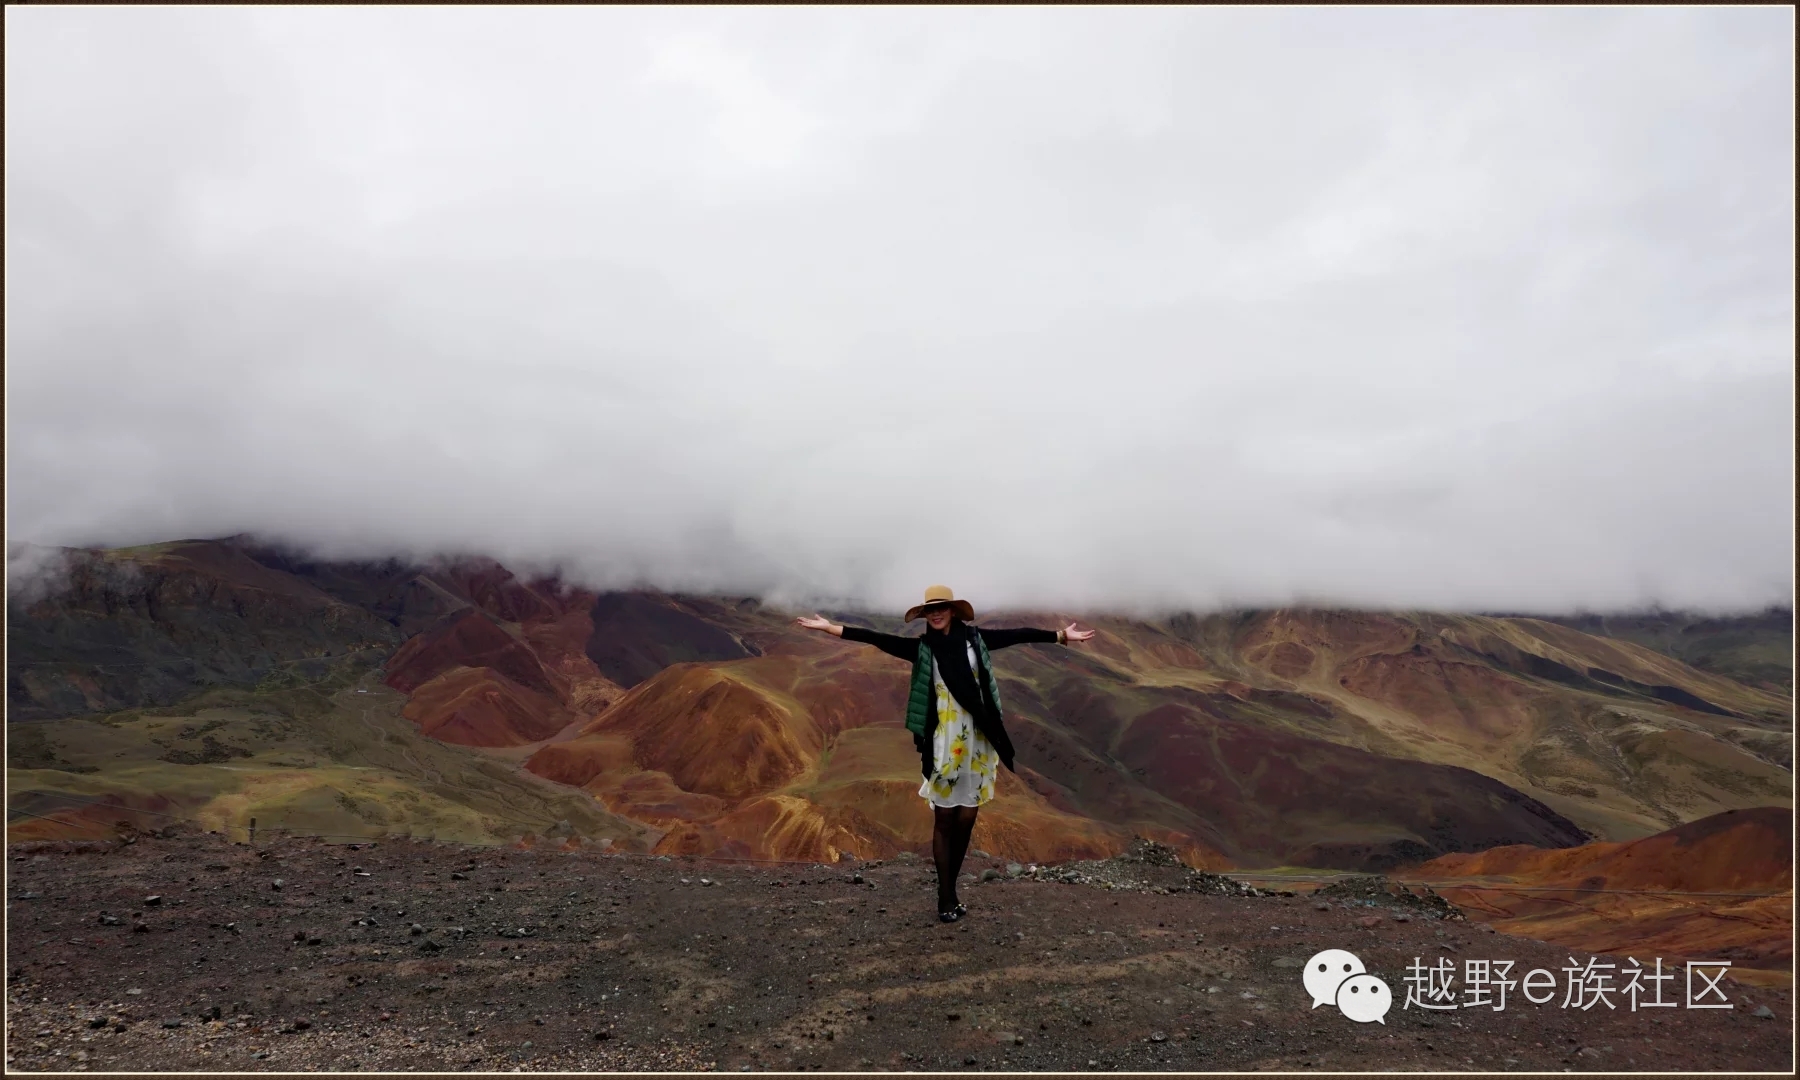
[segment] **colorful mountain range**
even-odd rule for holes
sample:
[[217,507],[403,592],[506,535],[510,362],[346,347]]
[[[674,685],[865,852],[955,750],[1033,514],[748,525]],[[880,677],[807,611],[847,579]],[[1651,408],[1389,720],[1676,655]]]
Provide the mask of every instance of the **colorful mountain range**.
[[[407,834],[470,842],[588,843],[664,853],[814,861],[928,851],[930,819],[917,795],[919,761],[901,721],[908,666],[873,649],[808,631],[756,599],[586,590],[549,578],[524,580],[492,560],[332,562],[236,538],[36,554],[50,576],[16,592],[7,612],[11,837],[89,834],[183,818],[224,832],[258,827],[357,836]],[[1571,617],[1286,609],[1145,617],[1054,611],[981,612],[982,626],[1056,626],[1075,618],[1099,631],[1087,646],[1024,645],[994,654],[1018,764],[978,823],[974,846],[1026,862],[1112,855],[1141,835],[1176,847],[1197,868],[1385,870],[1559,883],[1572,874],[1618,880],[1696,823],[1735,811],[1762,829],[1715,863],[1674,858],[1681,879],[1716,889],[1737,880],[1740,858],[1753,861],[1758,891],[1791,886],[1792,716],[1791,615]],[[1488,889],[1461,893],[1502,918],[1551,924],[1567,906]],[[895,617],[827,611],[844,623],[907,633]]]

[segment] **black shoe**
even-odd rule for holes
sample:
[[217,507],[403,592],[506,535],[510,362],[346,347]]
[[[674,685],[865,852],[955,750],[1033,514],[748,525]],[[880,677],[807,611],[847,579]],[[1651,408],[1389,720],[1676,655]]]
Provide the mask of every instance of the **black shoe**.
[[959,903],[955,908],[948,911],[939,911],[940,922],[951,923],[958,921],[967,914],[967,910],[966,905]]

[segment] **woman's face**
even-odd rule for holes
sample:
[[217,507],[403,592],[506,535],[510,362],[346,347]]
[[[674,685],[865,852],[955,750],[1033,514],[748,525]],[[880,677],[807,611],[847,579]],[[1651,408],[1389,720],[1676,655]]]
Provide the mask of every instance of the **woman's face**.
[[948,606],[940,609],[928,611],[925,615],[928,626],[933,630],[941,633],[946,631],[953,618],[953,611]]

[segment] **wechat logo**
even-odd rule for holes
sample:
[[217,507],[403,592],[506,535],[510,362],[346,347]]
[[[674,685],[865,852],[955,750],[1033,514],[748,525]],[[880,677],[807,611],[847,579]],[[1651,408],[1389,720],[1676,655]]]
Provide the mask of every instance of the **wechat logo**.
[[1347,950],[1331,949],[1320,952],[1307,961],[1303,976],[1304,985],[1313,1000],[1313,1009],[1325,1004],[1335,1004],[1346,1017],[1358,1023],[1376,1021],[1385,1024],[1385,1016],[1392,1004],[1392,994],[1384,980],[1367,973],[1361,960]]

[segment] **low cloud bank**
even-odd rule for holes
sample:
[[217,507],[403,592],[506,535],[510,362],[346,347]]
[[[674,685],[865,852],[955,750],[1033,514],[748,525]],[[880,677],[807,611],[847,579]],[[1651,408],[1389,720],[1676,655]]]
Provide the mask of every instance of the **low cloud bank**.
[[8,14],[8,492],[9,539],[44,545],[117,545],[254,531],[338,557],[476,552],[602,586],[638,584],[897,610],[940,580],[987,606],[1133,611],[1306,603],[1469,610],[1753,609],[1791,601],[1793,555],[1792,58],[1790,13],[1769,9],[1409,12],[542,11],[47,9]]

